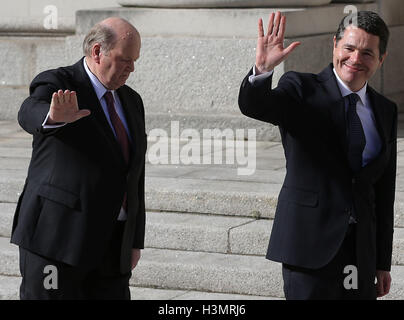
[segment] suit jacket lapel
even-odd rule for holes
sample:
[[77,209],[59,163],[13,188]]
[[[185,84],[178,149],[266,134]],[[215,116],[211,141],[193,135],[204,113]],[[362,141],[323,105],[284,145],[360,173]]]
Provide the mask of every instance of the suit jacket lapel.
[[376,125],[376,127],[380,137],[382,145],[379,154],[373,159],[364,167],[360,170],[358,174],[365,179],[373,175],[369,173],[372,172],[378,168],[380,168],[379,164],[385,160],[386,154],[385,149],[386,151],[386,132],[388,129],[384,126],[388,125],[384,120],[384,113],[383,104],[380,100],[379,96],[374,90],[374,89],[368,86],[367,91],[369,102],[374,114]]
[[385,121],[384,113],[383,104],[380,100],[380,96],[376,93],[374,89],[368,86],[367,91],[368,96],[371,108],[372,108],[375,119],[377,129],[381,139],[382,143],[382,152],[385,148],[386,144],[386,134],[387,128],[385,128]]
[[333,70],[333,65],[331,64],[318,75],[318,79],[323,87],[324,91],[324,101],[326,101],[328,107],[331,115],[331,119],[333,126],[332,130],[334,131],[336,140],[338,141],[341,148],[342,157],[348,165],[347,156],[347,133],[346,120],[345,103],[337,83]]

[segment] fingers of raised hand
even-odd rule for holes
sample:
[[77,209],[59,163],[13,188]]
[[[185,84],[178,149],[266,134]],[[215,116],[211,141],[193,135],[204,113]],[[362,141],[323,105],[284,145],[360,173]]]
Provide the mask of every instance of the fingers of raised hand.
[[52,105],[56,106],[57,105],[59,104],[59,99],[57,91],[56,93],[55,91],[52,95]]
[[75,91],[71,91],[70,94],[70,100],[72,104],[76,106],[78,105],[76,92]]
[[76,93],[77,92],[68,90],[62,91],[64,90],[57,90],[59,91],[53,93],[52,97],[52,101],[55,107],[56,106],[76,106],[77,104],[77,98]]
[[272,35],[273,31],[274,21],[275,14],[273,13],[271,13],[269,17],[268,23],[268,27],[267,34],[268,36]]
[[263,22],[261,18],[258,21],[258,37],[264,37]]
[[286,17],[284,16],[282,16],[280,20],[279,29],[277,36],[282,39],[284,38],[285,29],[286,23]]
[[63,91],[64,90],[59,90],[57,91],[58,99],[60,104],[64,104],[65,102],[65,95]]

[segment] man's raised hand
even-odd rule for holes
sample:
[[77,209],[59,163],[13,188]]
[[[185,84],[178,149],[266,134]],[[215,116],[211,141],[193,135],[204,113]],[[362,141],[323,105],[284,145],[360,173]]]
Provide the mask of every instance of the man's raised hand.
[[74,122],[86,116],[90,115],[90,111],[86,109],[79,110],[78,106],[77,97],[75,91],[66,90],[63,92],[62,90],[58,90],[58,92],[53,92],[47,124],[64,123],[69,123]]
[[276,12],[276,14],[270,13],[268,26],[267,35],[264,35],[263,22],[261,17],[258,22],[258,36],[256,54],[256,70],[258,74],[271,71],[278,65],[287,58],[287,57],[301,42],[294,42],[284,49],[284,37],[286,22],[286,17],[282,16],[280,12]]

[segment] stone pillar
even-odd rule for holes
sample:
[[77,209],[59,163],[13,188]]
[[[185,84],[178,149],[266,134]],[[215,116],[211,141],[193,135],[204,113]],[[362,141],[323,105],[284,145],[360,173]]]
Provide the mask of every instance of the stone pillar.
[[330,3],[332,0],[118,0],[118,3],[123,6],[134,7],[144,7],[167,8],[256,8],[293,7],[303,7],[324,5]]

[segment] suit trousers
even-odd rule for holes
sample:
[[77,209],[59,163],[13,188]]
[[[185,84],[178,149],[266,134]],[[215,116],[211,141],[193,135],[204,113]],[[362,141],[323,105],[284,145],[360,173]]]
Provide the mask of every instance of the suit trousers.
[[342,245],[332,260],[325,266],[319,269],[311,269],[283,264],[282,269],[284,284],[284,292],[287,300],[372,300],[376,299],[376,288],[375,283],[361,281],[361,276],[352,268],[357,266],[356,257],[356,243],[355,239],[356,233],[356,224],[350,224]]
[[132,273],[124,274],[120,274],[120,258],[122,238],[125,223],[117,220],[110,243],[102,262],[98,267],[89,269],[82,267],[68,265],[59,261],[55,261],[39,255],[20,247],[20,270],[22,277],[22,282],[20,288],[20,300],[102,300],[106,299],[111,300],[130,300],[129,281]]

